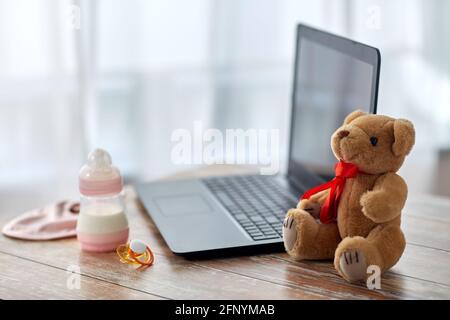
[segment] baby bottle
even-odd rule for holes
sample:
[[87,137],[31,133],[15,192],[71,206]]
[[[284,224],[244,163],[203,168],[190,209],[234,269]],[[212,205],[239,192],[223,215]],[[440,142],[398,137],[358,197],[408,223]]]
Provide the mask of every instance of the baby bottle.
[[125,212],[124,200],[122,194],[123,184],[120,172],[116,167],[112,166],[112,161],[110,155],[104,150],[100,149],[96,149],[89,154],[87,162],[81,169],[79,175],[79,189],[81,196],[80,207],[80,211],[77,224],[77,237],[82,250],[94,252],[105,252],[114,251],[118,245],[123,244],[127,242],[129,233],[128,222]]

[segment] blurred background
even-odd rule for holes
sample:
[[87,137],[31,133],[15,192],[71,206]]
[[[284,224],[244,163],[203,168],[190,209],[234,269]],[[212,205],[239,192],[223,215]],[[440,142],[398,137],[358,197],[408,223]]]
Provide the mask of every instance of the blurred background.
[[416,125],[417,137],[416,145],[401,171],[413,192],[450,196],[450,18],[450,1],[442,0],[205,0],[94,0],[90,1],[46,0],[0,0],[0,193],[16,189],[24,195],[50,187],[65,197],[67,190],[76,194],[78,170],[91,148],[100,147],[109,150],[116,165],[120,167],[129,181],[152,179],[190,168],[171,163],[171,133],[178,128],[192,129],[193,121],[200,120],[207,127],[280,129],[282,165],[286,162],[289,113],[296,24],[301,22],[375,46],[381,50],[382,58],[378,111],[383,114],[410,119]]

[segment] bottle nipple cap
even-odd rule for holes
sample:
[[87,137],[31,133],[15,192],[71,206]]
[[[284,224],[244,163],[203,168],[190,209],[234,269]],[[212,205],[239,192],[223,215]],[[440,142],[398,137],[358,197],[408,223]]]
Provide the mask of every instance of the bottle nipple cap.
[[122,177],[118,168],[112,165],[111,157],[108,152],[102,149],[94,149],[88,156],[87,162],[81,169],[79,175],[79,190],[81,194],[88,196],[96,196],[120,193],[123,187]]

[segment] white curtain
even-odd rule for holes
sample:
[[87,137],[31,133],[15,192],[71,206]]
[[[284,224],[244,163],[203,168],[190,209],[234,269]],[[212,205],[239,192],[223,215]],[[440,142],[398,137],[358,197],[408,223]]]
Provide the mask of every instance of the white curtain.
[[75,36],[69,23],[68,2],[48,0],[32,1],[10,1],[0,0],[0,183],[2,187],[52,179],[62,176],[79,165],[81,156],[80,121],[76,120],[79,110],[77,103],[77,89]]
[[98,146],[108,149],[116,163],[130,179],[149,179],[187,168],[174,165],[170,160],[171,134],[177,128],[192,129],[194,121],[201,120],[205,127],[230,128],[281,128],[282,154],[285,158],[294,47],[295,24],[302,22],[379,47],[382,52],[382,67],[379,106],[379,112],[408,118],[415,122],[418,133],[417,146],[402,172],[414,190],[433,191],[433,178],[418,178],[414,173],[419,166],[431,171],[437,162],[438,150],[450,144],[449,125],[450,79],[449,48],[450,24],[445,14],[450,11],[450,2],[443,0],[321,0],[317,1],[295,0],[128,0],[67,1],[53,0],[0,0],[0,186],[33,181],[73,181],[89,149]]

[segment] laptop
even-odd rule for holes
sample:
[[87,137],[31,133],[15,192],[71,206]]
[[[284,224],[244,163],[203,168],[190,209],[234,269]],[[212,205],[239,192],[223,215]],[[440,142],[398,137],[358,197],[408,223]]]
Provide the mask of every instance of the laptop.
[[158,228],[169,247],[174,253],[187,256],[239,250],[249,252],[283,249],[282,224],[287,210],[296,206],[299,198],[305,191],[331,177],[335,160],[330,147],[330,136],[342,123],[346,115],[357,108],[372,113],[376,112],[380,64],[380,54],[378,49],[301,24],[297,28],[294,77],[292,95],[290,140],[287,173],[270,176],[258,175],[225,176],[138,184],[137,191],[144,206]]

